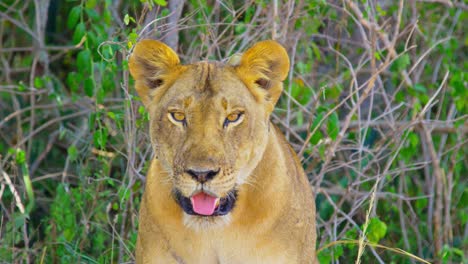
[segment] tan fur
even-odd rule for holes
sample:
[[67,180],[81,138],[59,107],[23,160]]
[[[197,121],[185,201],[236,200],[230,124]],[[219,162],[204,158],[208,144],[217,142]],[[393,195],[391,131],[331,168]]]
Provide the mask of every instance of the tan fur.
[[[264,41],[256,44],[232,63],[202,62],[190,65],[182,65],[174,51],[159,41],[143,40],[137,44],[129,62],[131,75],[136,79],[136,88],[150,115],[150,137],[156,156],[153,160],[147,176],[146,188],[142,199],[136,255],[136,263],[183,263],[187,264],[234,263],[315,263],[315,207],[310,186],[297,157],[279,130],[269,121],[269,117],[282,91],[282,81],[286,78],[289,68],[289,58],[283,47],[273,41]],[[186,174],[187,168],[219,169],[219,174],[203,185],[203,189],[222,198],[236,188],[239,196],[233,209],[228,215],[204,217],[186,214],[172,196],[175,188],[188,198],[200,189],[202,185]],[[245,114],[240,122],[223,126],[225,118],[234,111],[241,111]],[[186,125],[170,119],[170,111],[182,112],[186,117]]]

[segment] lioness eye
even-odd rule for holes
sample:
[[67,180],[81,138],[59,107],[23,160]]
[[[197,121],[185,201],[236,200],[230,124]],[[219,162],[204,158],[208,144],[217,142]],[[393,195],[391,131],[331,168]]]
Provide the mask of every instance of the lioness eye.
[[239,121],[240,121],[241,117],[243,116],[243,112],[234,112],[236,113],[232,113],[227,116],[224,122],[224,127],[225,127],[231,123],[235,123]]
[[185,123],[185,114],[180,112],[171,112],[170,114],[173,120],[179,122]]
[[234,122],[238,120],[240,118],[240,114],[238,113],[233,113],[235,114],[231,114],[227,116],[227,120],[230,122]]

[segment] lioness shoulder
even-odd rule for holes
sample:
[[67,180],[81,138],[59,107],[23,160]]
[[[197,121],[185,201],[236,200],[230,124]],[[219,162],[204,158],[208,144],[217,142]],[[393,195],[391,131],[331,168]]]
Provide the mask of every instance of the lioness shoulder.
[[181,64],[178,55],[163,43],[152,40],[141,40],[135,47],[129,62],[130,71],[135,80],[136,89],[150,116],[150,136],[155,155],[150,167],[140,210],[138,239],[136,253],[137,263],[299,263],[315,263],[315,207],[312,193],[306,176],[295,154],[281,133],[270,121],[270,116],[283,90],[282,82],[287,76],[290,66],[287,51],[275,41],[259,42],[239,56],[227,63],[204,61],[188,65]]

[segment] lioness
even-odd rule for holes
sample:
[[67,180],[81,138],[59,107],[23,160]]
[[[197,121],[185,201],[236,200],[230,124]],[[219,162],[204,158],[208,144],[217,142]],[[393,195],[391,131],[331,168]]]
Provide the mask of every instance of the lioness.
[[182,65],[176,53],[163,43],[152,40],[141,40],[135,47],[129,61],[130,72],[136,81],[136,89],[150,115],[150,136],[155,155],[148,173],[140,211],[136,263],[182,263],[191,264],[228,263],[315,263],[315,206],[310,186],[298,159],[281,133],[268,119],[283,89],[282,81],[286,78],[289,68],[289,59],[286,51],[279,43],[272,41],[259,42],[245,52],[226,63],[204,61],[188,65]]

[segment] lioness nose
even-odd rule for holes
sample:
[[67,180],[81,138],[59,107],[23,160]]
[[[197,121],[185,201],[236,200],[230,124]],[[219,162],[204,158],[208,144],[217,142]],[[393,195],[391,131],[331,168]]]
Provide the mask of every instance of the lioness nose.
[[212,179],[218,174],[220,170],[200,170],[188,169],[186,172],[194,179],[199,182],[202,183],[204,183]]

